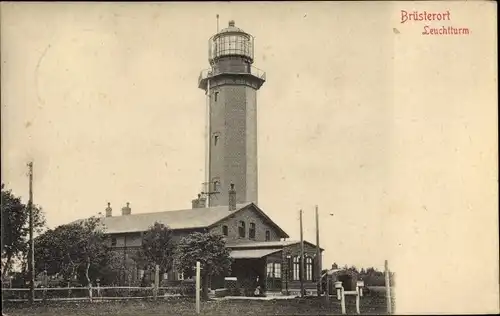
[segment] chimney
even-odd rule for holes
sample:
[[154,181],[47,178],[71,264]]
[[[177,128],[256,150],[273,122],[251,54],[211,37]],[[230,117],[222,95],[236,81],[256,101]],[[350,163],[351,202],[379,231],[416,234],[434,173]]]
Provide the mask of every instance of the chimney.
[[198,200],[198,208],[205,208],[206,206],[206,198],[201,196],[201,194]]
[[112,217],[112,209],[110,205],[110,202],[106,203],[108,204],[107,208],[105,210],[105,216],[108,217]]
[[234,184],[232,183],[231,182],[229,193],[229,211],[235,211],[236,209],[236,192],[234,188]]
[[205,206],[206,198],[204,197],[200,194],[199,193],[197,199],[193,199],[192,202],[192,207],[193,209],[198,208],[205,208]]
[[122,215],[130,215],[131,213],[130,203],[128,202],[127,202],[125,207],[122,208]]

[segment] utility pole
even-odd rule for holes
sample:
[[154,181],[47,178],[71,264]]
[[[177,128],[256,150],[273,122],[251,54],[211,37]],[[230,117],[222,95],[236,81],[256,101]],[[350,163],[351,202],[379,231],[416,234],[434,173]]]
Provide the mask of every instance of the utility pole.
[[319,221],[318,206],[316,205],[315,213],[316,227],[316,247],[317,269],[316,277],[317,281],[317,296],[320,297],[321,295],[321,280],[322,262],[320,246],[319,229]]
[[301,250],[300,261],[300,281],[301,293],[301,297],[304,297],[304,249],[303,230],[303,222],[302,215],[303,211],[301,209],[300,211],[300,246]]
[[390,278],[390,272],[388,266],[388,262],[389,261],[385,260],[385,278],[386,296],[387,308],[387,312],[389,315],[392,314],[392,302],[391,297]]
[[33,162],[28,162],[29,174],[29,199],[28,203],[29,221],[29,250],[28,267],[30,278],[30,303],[33,304],[35,300],[35,276],[34,253],[33,222]]

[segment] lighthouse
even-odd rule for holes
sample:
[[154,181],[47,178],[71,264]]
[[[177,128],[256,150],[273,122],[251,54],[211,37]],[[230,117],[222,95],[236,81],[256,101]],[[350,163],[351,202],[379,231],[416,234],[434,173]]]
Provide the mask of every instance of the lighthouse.
[[206,146],[206,172],[203,192],[208,206],[215,206],[228,205],[229,197],[229,191],[232,186],[236,192],[236,203],[258,203],[258,170],[257,147],[257,92],[265,81],[265,73],[253,65],[254,59],[254,37],[236,26],[234,21],[229,21],[228,27],[219,31],[209,39],[208,59],[210,68],[202,71],[198,81],[198,87],[205,91],[207,107]]

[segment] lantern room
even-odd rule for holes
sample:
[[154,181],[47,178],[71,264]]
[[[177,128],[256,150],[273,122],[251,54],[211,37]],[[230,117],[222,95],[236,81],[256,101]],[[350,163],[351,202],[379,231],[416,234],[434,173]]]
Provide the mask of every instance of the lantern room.
[[209,39],[209,61],[212,66],[220,59],[226,57],[239,57],[244,59],[249,64],[253,63],[254,55],[254,37],[235,26],[235,23],[232,19],[229,23],[227,28],[223,29]]

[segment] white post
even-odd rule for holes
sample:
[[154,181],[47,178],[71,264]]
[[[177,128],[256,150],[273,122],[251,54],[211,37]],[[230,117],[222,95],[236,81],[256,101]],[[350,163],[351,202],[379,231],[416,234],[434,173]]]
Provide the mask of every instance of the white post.
[[387,312],[388,314],[392,314],[392,303],[391,298],[390,279],[388,264],[388,262],[389,261],[385,260],[385,280],[386,294],[387,308]]
[[101,295],[100,290],[100,281],[98,278],[96,286],[97,288],[97,295],[100,299]]
[[345,297],[344,289],[345,288],[341,287],[341,308],[342,314],[346,314]]
[[92,290],[92,285],[90,282],[88,286],[89,294],[89,299],[91,303],[93,301]]
[[358,281],[357,282],[357,286],[359,289],[360,298],[361,297],[363,297],[363,293],[364,281],[362,280]]
[[360,314],[360,293],[361,289],[362,288],[358,287],[356,289],[357,294],[356,292],[356,313],[359,314]]
[[340,281],[336,281],[335,283],[335,287],[337,296],[337,300],[341,300],[341,296],[342,282]]
[[159,265],[156,265],[155,268],[155,275],[154,292],[154,299],[157,299],[159,288]]
[[196,266],[196,314],[199,314],[200,312],[200,289],[201,291],[200,284],[200,263],[201,262],[197,261]]
[[342,309],[342,313],[344,316],[345,312],[345,297],[344,288],[343,286],[340,290],[341,299],[340,300],[340,306]]

